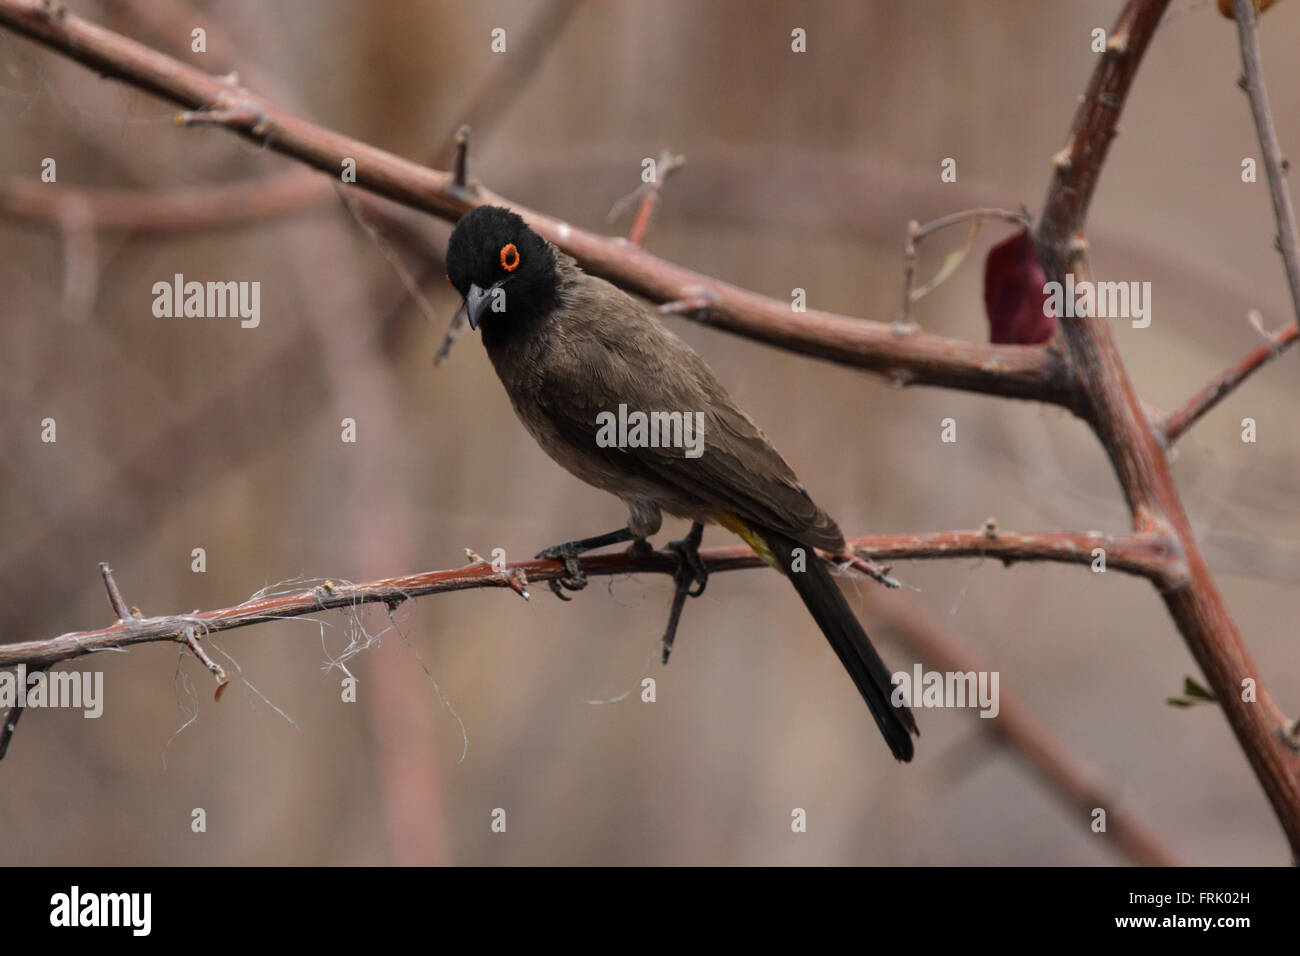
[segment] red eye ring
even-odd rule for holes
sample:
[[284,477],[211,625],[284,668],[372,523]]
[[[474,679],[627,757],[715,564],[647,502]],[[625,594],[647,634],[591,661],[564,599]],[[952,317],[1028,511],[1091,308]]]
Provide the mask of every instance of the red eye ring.
[[502,248],[500,254],[500,261],[502,268],[508,272],[512,272],[520,265],[520,255],[515,245],[511,243]]

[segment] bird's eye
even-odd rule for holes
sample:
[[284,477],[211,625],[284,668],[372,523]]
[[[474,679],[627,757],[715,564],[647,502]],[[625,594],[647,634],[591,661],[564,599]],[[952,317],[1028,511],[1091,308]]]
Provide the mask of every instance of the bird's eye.
[[513,272],[517,268],[520,263],[520,255],[515,245],[512,243],[503,247],[500,252],[500,261],[502,268],[509,272]]

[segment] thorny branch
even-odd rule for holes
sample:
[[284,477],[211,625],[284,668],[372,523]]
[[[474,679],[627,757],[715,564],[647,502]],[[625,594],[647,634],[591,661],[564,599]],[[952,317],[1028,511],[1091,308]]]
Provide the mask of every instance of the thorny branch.
[[[519,592],[527,582],[546,582],[566,575],[564,563],[548,559],[510,563],[500,572],[484,561],[461,568],[406,575],[359,584],[325,583],[296,593],[267,596],[218,610],[157,617],[127,617],[105,628],[69,633],[42,640],[0,644],[0,669],[21,664],[45,666],[104,650],[160,641],[182,641],[189,629],[204,634],[330,610],[379,603],[394,608],[411,598],[466,589],[504,587]],[[1009,565],[1019,561],[1042,560],[1076,564],[1093,564],[1097,548],[1104,552],[1107,567],[1159,581],[1177,578],[1179,563],[1166,542],[1155,536],[1114,536],[1092,533],[1054,532],[1024,533],[984,530],[862,537],[847,540],[853,552],[876,559],[902,560],[930,558],[993,557]],[[589,577],[646,573],[676,574],[681,564],[677,555],[669,551],[624,551],[583,556],[583,569]],[[761,559],[745,545],[700,550],[705,568],[711,573],[763,567]]]
[[[1199,548],[1176,487],[1164,449],[1127,374],[1105,318],[1084,316],[1062,318],[1058,331],[1080,388],[1081,410],[1109,456],[1129,506],[1137,534],[1155,531],[1173,538],[1186,563],[1186,579],[1159,590],[1169,612],[1219,701],[1289,840],[1293,854],[1300,858],[1300,758],[1285,739],[1285,722],[1239,634]],[[1061,282],[1072,272],[1076,281],[1092,281],[1084,229],[1088,209],[1137,68],[1168,4],[1168,0],[1129,0],[1108,36],[1107,51],[1098,64],[1072,126],[1067,145],[1052,159],[1055,172],[1034,236],[1039,259],[1049,280]],[[1253,686],[1257,695],[1248,701],[1242,688]]]
[[923,333],[900,336],[890,324],[819,311],[793,312],[788,301],[769,298],[659,259],[628,243],[611,240],[507,200],[479,186],[471,192],[456,189],[453,173],[431,169],[304,120],[224,79],[210,75],[41,0],[0,0],[0,22],[108,76],[121,79],[186,108],[181,122],[223,126],[265,148],[290,156],[337,177],[348,157],[356,162],[356,186],[452,221],[479,204],[509,205],[586,269],[656,302],[687,301],[706,290],[710,298],[709,323],[718,328],[789,350],[885,374],[898,384],[931,384],[1009,397],[1030,398],[1074,408],[1076,395],[1070,372],[1060,353],[1044,346],[987,345]]

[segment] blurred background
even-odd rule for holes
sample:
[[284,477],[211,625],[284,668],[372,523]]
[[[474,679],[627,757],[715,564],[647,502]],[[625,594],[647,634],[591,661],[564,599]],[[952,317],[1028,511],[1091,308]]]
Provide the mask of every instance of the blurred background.
[[[1122,864],[1133,859],[972,711],[921,710],[917,761],[895,765],[846,675],[792,591],[767,570],[720,574],[685,612],[670,666],[657,662],[672,583],[650,575],[599,580],[567,605],[535,585],[530,603],[500,589],[436,596],[350,617],[338,612],[228,632],[211,643],[235,680],[217,704],[208,672],[169,643],[63,664],[104,671],[105,712],[29,711],[0,770],[0,864]],[[381,202],[350,210],[320,176],[218,130],[177,127],[173,107],[0,31],[0,527],[0,641],[30,640],[112,623],[96,563],[111,562],[128,602],[154,614],[222,607],[308,579],[360,580],[464,564],[466,548],[523,560],[544,546],[620,526],[624,506],[552,465],[519,425],[475,335],[432,363],[457,302],[440,268],[450,225]],[[507,197],[585,227],[623,236],[631,221],[606,214],[640,183],[641,160],[671,149],[688,161],[666,184],[646,246],[660,256],[781,299],[802,286],[811,306],[889,322],[897,316],[905,225],[980,204],[1036,211],[1094,62],[1089,32],[1113,24],[1120,2],[624,2],[73,2],[73,11],[216,74],[229,72],[279,105],[404,156],[446,168],[455,127],[471,122],[470,175]],[[1074,567],[965,560],[900,563],[901,597],[855,583],[852,600],[892,667],[937,666],[914,642],[921,630],[966,649],[1106,797],[1105,807],[1139,818],[1180,861],[1285,865],[1290,854],[1265,798],[1218,709],[1167,706],[1196,667],[1152,587],[1138,579]],[[1168,410],[1260,340],[1244,315],[1255,307],[1271,329],[1290,318],[1266,185],[1241,183],[1241,159],[1259,154],[1239,76],[1236,28],[1207,2],[1175,1],[1143,64],[1088,220],[1097,277],[1153,283],[1152,327],[1113,329],[1141,396]],[[975,528],[994,515],[1003,529],[1127,530],[1130,521],[1106,457],[1085,426],[1060,409],[933,389],[912,389],[673,319],[849,535]],[[1211,413],[1176,447],[1176,476],[1230,609],[1282,709],[1299,711],[1295,399],[1296,356],[1285,355]],[[154,318],[151,287],[173,277],[261,282],[261,321]],[[927,331],[984,341],[980,263],[1007,227],[987,225],[965,267],[915,310]],[[1300,5],[1282,4],[1262,19],[1265,72],[1283,146],[1300,142],[1300,86],[1290,58],[1300,39]],[[177,213],[134,222],[123,188],[172,198]],[[958,230],[922,247],[922,282],[963,238]],[[359,682],[357,703],[342,702],[336,657],[365,647],[345,664]],[[246,214],[211,190],[257,188]],[[44,157],[57,160],[57,184],[38,182]],[[957,159],[957,183],[939,183],[943,158]],[[657,680],[657,703],[640,702],[642,677]],[[1239,440],[1245,416],[1258,421],[1258,443]],[[340,442],[341,419],[357,420],[357,443]],[[945,417],[958,421],[957,443],[938,440]],[[807,53],[791,53],[793,28],[806,29]],[[807,811],[807,833],[791,833],[793,808]],[[45,417],[57,420],[57,443],[40,441]],[[207,52],[191,51],[193,28],[206,29]],[[506,810],[507,832],[491,832],[493,809]],[[489,51],[496,27],[506,30],[506,53]],[[191,832],[193,809],[205,809],[207,832]]]

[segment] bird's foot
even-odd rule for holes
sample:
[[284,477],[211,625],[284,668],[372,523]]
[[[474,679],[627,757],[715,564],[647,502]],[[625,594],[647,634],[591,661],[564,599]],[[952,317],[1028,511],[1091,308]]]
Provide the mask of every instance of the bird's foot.
[[554,594],[562,600],[567,601],[572,600],[563,591],[580,591],[588,585],[588,578],[580,563],[578,550],[570,543],[546,548],[534,557],[539,560],[559,560],[564,563],[566,574],[562,577],[547,582]]
[[702,538],[703,525],[697,521],[684,539],[669,542],[665,547],[675,554],[678,560],[678,567],[674,575],[674,594],[668,621],[662,641],[662,663],[666,665],[671,654],[682,611],[687,597],[698,597],[703,593],[709,576],[708,571],[699,555],[698,549]]
[[697,597],[703,594],[708,582],[709,572],[699,554],[699,545],[701,541],[703,526],[697,522],[685,538],[668,542],[666,547],[677,555],[681,564],[678,573],[679,580],[690,586],[686,594],[691,597]]
[[654,552],[654,548],[646,538],[634,538],[627,550],[630,554],[638,558],[649,558]]
[[609,533],[568,542],[550,547],[538,553],[535,559],[558,560],[563,561],[567,573],[562,577],[547,582],[554,593],[563,600],[571,600],[560,590],[579,591],[586,587],[588,579],[578,559],[581,554],[599,548],[633,539],[634,535],[629,529],[623,528]]

